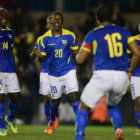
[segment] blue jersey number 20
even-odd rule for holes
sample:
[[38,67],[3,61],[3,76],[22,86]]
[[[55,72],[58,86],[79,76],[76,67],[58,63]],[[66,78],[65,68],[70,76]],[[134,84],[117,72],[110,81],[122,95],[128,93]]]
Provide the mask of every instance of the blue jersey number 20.
[[50,86],[51,88],[51,93],[57,93],[57,89],[56,86]]

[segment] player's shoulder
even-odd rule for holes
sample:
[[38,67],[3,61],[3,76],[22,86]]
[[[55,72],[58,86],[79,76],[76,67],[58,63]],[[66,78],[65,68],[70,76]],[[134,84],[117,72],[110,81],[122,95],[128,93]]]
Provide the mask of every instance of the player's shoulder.
[[38,36],[36,40],[36,41],[40,41],[42,36],[44,36],[42,35],[40,36]]
[[14,30],[8,27],[6,27],[6,30],[10,32],[14,33]]
[[37,37],[35,44],[39,45],[40,40],[41,42],[41,37],[43,36],[38,36],[40,37]]
[[[93,37],[96,31],[95,27],[94,29],[90,30],[86,35],[86,37]],[[98,30],[98,29],[97,28],[97,30]]]
[[48,37],[52,37],[52,30],[51,29],[49,30],[41,36],[41,38]]
[[98,26],[91,30],[91,32],[94,32],[104,28],[104,27],[105,26],[102,25]]
[[6,27],[6,31],[9,31],[7,33],[10,38],[14,38],[15,37],[15,33],[14,30],[8,27]]
[[135,40],[140,41],[140,34],[138,35],[133,36]]
[[129,32],[129,30],[127,28],[120,25],[115,25],[115,28],[119,30],[117,31]]
[[74,37],[75,39],[75,35],[74,32],[71,31],[66,29],[62,28],[62,35],[70,35]]

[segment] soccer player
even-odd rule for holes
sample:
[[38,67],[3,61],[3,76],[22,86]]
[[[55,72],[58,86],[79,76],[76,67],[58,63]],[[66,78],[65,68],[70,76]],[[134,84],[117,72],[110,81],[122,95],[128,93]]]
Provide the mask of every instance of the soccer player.
[[[135,101],[135,112],[134,110],[135,117],[137,124],[137,128],[138,126],[137,133],[136,131],[135,135],[140,135],[140,85],[139,87],[140,81],[140,63],[137,68],[135,70],[131,78],[131,87],[132,99],[136,100]],[[138,43],[139,49],[140,47],[140,34],[133,37],[135,38],[137,43]],[[138,27],[139,29],[139,33],[140,31],[140,23]],[[133,59],[135,60],[135,56]]]
[[[2,8],[0,8],[0,136],[5,136],[7,135],[6,122],[10,127],[11,131],[15,134],[17,133],[17,128],[14,123],[14,118],[15,114],[17,111],[18,107],[18,103],[19,93],[20,91],[18,79],[16,73],[16,67],[12,50],[13,48],[14,31],[10,29],[6,26],[8,21],[8,12],[6,9]],[[9,110],[8,115],[7,115],[4,120],[5,113],[4,96],[7,92],[10,99],[8,106]]]
[[107,94],[107,101],[109,112],[109,116],[112,120],[115,131],[115,140],[119,140],[125,138],[122,130],[121,121],[121,114],[120,110],[117,106],[120,101],[125,93],[128,85],[129,81],[127,74],[130,76],[132,75],[128,71],[128,66],[127,45],[131,49],[135,56],[136,60],[131,66],[132,70],[131,72],[135,69],[139,62],[140,51],[139,50],[136,42],[128,30],[120,26],[115,25],[111,24],[112,10],[107,6],[102,6],[97,9],[96,16],[97,21],[100,26],[93,30],[88,33],[85,38],[81,48],[79,52],[76,56],[76,60],[79,65],[84,62],[90,53],[93,54],[95,70],[92,77],[89,82],[86,86],[81,96],[81,100],[79,110],[75,121],[76,131],[75,136],[75,140],[83,140],[84,138],[85,128],[87,124],[88,116],[88,112],[90,108],[94,108],[98,101],[103,97],[106,92]]
[[48,71],[50,82],[51,94],[52,98],[51,111],[51,118],[50,123],[49,121],[50,126],[47,131],[48,131],[48,134],[52,134],[54,131],[54,125],[55,115],[58,109],[58,107],[60,102],[60,98],[62,94],[62,89],[64,85],[66,89],[66,94],[68,94],[72,103],[72,107],[76,115],[78,108],[79,104],[78,89],[78,84],[76,76],[76,65],[74,61],[75,55],[76,55],[78,51],[78,47],[76,42],[76,38],[74,33],[70,31],[63,28],[62,29],[63,21],[63,15],[60,13],[54,13],[52,17],[52,21],[53,29],[48,31],[49,32],[45,33],[41,39],[41,44],[40,48],[41,52],[41,54],[39,50],[36,51],[36,55],[42,60],[44,60],[47,56],[49,60],[48,63]]
[[[40,80],[40,94],[42,94],[44,99],[44,109],[45,115],[49,123],[50,117],[50,104],[51,98],[49,94],[50,84],[48,74],[48,61],[47,56],[45,60],[45,61],[41,63],[39,62],[41,61],[37,61],[38,64],[41,65]],[[33,61],[36,57],[36,54],[33,52],[37,51],[35,50],[40,47],[40,41],[42,36],[38,37],[32,52],[31,52],[30,56]],[[47,19],[47,23],[46,27],[49,31],[52,27],[52,16],[49,16]],[[59,126],[59,118],[58,111],[56,114],[55,121],[54,125],[55,129]],[[47,132],[47,128],[43,131],[46,132]],[[40,66],[39,67],[40,69]]]

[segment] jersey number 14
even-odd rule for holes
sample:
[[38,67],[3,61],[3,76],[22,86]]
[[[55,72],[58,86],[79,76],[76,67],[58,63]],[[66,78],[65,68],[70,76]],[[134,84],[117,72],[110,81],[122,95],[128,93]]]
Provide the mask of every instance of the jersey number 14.
[[110,35],[111,34],[106,34],[104,38],[106,40],[107,40],[108,45],[109,49],[109,54],[111,58],[115,57],[119,57],[123,55],[123,44],[120,42],[118,41],[121,40],[121,36],[120,33],[113,33]]
[[4,49],[8,50],[8,42],[3,42],[3,51]]

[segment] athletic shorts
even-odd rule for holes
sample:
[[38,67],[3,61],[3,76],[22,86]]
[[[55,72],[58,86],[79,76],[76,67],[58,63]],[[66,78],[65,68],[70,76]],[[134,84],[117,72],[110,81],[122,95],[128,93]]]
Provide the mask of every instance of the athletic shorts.
[[69,93],[77,91],[76,92],[79,90],[78,85],[76,73],[76,70],[72,70],[70,71],[66,74],[62,76],[59,77],[49,76],[50,80],[50,92],[53,99],[57,99],[61,97],[62,94],[64,89],[65,89],[65,94],[69,94]]
[[48,73],[45,73],[41,72],[40,75],[40,86],[39,93],[43,95],[48,95],[50,90],[50,83]]
[[15,93],[20,92],[19,81],[18,82],[17,74],[15,73],[4,73],[0,72],[0,94],[5,93],[5,94],[8,93]]
[[91,108],[94,108],[98,102],[104,95],[105,94],[107,94],[107,104],[111,106],[114,106],[118,104],[126,92],[127,88],[129,84],[129,80],[127,75],[126,72],[119,71],[115,71],[109,70],[110,71],[104,70],[100,71],[96,71],[94,72],[92,77],[89,82],[86,86],[81,96],[81,100],[88,106]]
[[139,95],[140,97],[140,77],[132,76],[131,79],[131,91],[132,99],[135,100]]

